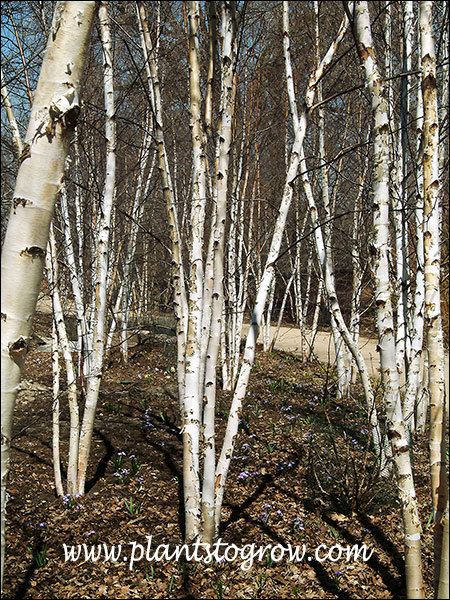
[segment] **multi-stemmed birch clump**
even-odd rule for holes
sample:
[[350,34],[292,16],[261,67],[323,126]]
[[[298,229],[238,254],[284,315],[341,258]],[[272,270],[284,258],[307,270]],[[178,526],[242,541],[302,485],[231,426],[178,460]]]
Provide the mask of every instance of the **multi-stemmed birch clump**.
[[[16,27],[21,65],[32,110],[28,132],[22,142],[18,108],[2,69],[2,99],[20,166],[2,256],[2,565],[9,447],[14,406],[44,264],[53,305],[53,457],[57,495],[84,493],[96,411],[105,363],[117,342],[123,362],[131,361],[127,344],[133,319],[142,322],[162,297],[176,315],[177,383],[183,445],[185,540],[211,542],[218,536],[225,490],[260,330],[264,349],[273,349],[284,314],[289,312],[300,328],[299,345],[302,360],[314,352],[308,345],[326,312],[336,357],[336,396],[345,399],[358,375],[363,388],[373,449],[383,476],[395,473],[403,520],[408,597],[424,597],[421,560],[422,529],[415,494],[413,471],[414,433],[425,430],[429,408],[429,439],[435,549],[435,587],[438,597],[448,597],[448,497],[445,464],[445,407],[441,298],[440,222],[448,151],[445,129],[448,118],[448,37],[444,28],[436,60],[436,41],[432,2],[383,3],[375,20],[376,3],[252,3],[191,1],[186,3],[58,2],[36,92]],[[359,342],[363,304],[376,320],[382,384],[381,400],[377,400]],[[70,427],[66,482],[61,474],[59,351],[66,369]],[[80,107],[80,78],[96,4],[99,10],[99,40],[92,50],[86,103],[70,149]],[[216,448],[215,402],[219,381],[232,397],[222,448]],[[68,306],[74,315],[76,341],[68,340]],[[250,322],[244,345],[242,329],[247,310]],[[271,318],[278,311],[278,325],[271,339]],[[57,194],[56,220],[49,229]]]

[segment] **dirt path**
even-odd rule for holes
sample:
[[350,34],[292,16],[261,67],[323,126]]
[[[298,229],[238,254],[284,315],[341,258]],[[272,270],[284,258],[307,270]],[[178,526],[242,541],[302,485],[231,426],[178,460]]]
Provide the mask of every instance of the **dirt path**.
[[[315,355],[319,361],[334,363],[335,357],[334,347],[331,331],[319,331],[315,339],[313,350]],[[380,377],[380,372],[379,357],[376,349],[377,343],[375,338],[360,337],[359,346],[371,375],[375,377]],[[300,352],[300,330],[294,326],[289,327],[281,327],[275,346],[276,349],[287,351],[295,354]],[[449,354],[445,353],[445,374],[447,398],[449,391]],[[309,349],[311,337],[311,332],[307,330],[305,348],[307,353]],[[271,340],[275,331],[275,327],[271,327]],[[248,325],[244,325],[244,333],[247,333]],[[404,385],[404,377],[402,374],[401,379],[401,384]],[[261,334],[259,340],[261,342]]]

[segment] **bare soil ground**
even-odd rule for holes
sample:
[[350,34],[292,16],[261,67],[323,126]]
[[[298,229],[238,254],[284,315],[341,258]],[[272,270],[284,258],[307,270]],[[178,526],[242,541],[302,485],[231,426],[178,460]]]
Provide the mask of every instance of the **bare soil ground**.
[[[225,543],[239,545],[306,545],[307,553],[303,562],[257,560],[250,570],[242,570],[240,561],[203,563],[185,561],[137,562],[130,571],[128,561],[65,561],[63,544],[120,544],[129,555],[132,541],[146,546],[146,535],[153,535],[152,544],[183,544],[182,483],[182,450],[179,413],[174,375],[175,355],[173,344],[155,340],[131,348],[129,365],[122,365],[114,352],[104,374],[97,415],[86,497],[64,503],[54,495],[51,443],[51,357],[34,347],[29,353],[15,415],[9,494],[4,591],[7,598],[310,598],[405,598],[402,525],[392,478],[378,478],[375,459],[370,449],[362,395],[357,386],[348,400],[336,399],[333,370],[318,361],[303,363],[293,354],[278,351],[268,354],[258,351],[245,404],[235,454],[229,474],[220,536]],[[415,478],[424,533],[423,559],[427,598],[432,598],[432,534],[427,525],[431,510],[426,437],[415,437]],[[314,552],[321,544],[338,549],[364,543],[374,552],[368,561],[318,560]],[[223,435],[231,394],[220,391],[216,412],[219,444]],[[61,398],[61,452],[65,469],[67,452],[68,413],[64,393]],[[37,312],[34,333],[49,337],[50,315]]]

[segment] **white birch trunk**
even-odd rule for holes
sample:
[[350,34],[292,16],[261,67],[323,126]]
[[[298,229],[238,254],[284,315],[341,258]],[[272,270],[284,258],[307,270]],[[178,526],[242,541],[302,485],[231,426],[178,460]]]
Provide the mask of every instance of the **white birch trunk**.
[[[47,279],[51,295],[53,308],[52,329],[52,368],[53,384],[52,388],[53,392],[52,415],[52,454],[54,478],[56,494],[61,498],[64,494],[61,472],[60,455],[60,406],[59,397],[60,389],[59,366],[58,339],[56,320],[55,314],[54,297],[58,277],[57,270],[57,263],[52,254],[52,245],[50,241],[47,247],[46,262]],[[49,237],[54,235],[52,230]]]
[[106,2],[101,2],[99,8],[100,30],[104,64],[104,91],[106,115],[105,131],[106,143],[106,170],[97,245],[95,272],[95,305],[93,313],[93,332],[92,363],[91,368],[87,376],[87,388],[85,405],[79,440],[78,473],[78,493],[84,494],[88,462],[94,425],[94,421],[102,375],[105,343],[105,326],[107,294],[109,239],[111,224],[111,217],[115,190],[116,168],[116,132],[112,48],[110,33],[110,21]]
[[192,542],[200,533],[200,498],[199,453],[201,415],[201,341],[203,302],[203,247],[206,193],[206,168],[204,143],[205,139],[201,119],[200,73],[198,58],[198,34],[199,6],[197,1],[189,1],[189,63],[190,85],[190,123],[193,152],[193,174],[192,201],[190,225],[190,247],[189,262],[190,266],[187,335],[184,382],[183,435],[183,472],[185,527],[185,539]]
[[420,154],[423,132],[423,107],[421,86],[417,92],[416,137],[416,188],[415,217],[416,239],[415,243],[416,251],[416,278],[413,306],[413,320],[410,359],[403,409],[405,420],[411,432],[424,429],[426,420],[427,402],[428,395],[421,393],[420,387],[424,324],[425,299],[424,264],[424,213],[423,174],[423,165]]
[[82,272],[79,271],[80,257],[77,265],[75,257],[71,228],[71,223],[68,206],[66,186],[63,182],[60,195],[60,204],[63,230],[64,232],[64,249],[66,261],[68,266],[71,285],[74,301],[77,318],[77,330],[79,335],[78,346],[80,354],[80,358],[83,362],[83,375],[88,375],[91,367],[92,351],[92,347],[90,343],[89,327],[86,320],[85,309],[82,294]]
[[428,367],[430,402],[430,421],[429,442],[432,500],[434,515],[435,587],[437,592],[439,582],[443,532],[442,518],[448,499],[448,487],[446,467],[444,354],[441,312],[440,283],[440,226],[439,141],[438,108],[436,78],[436,63],[433,32],[432,1],[422,1],[420,7],[420,27],[422,86],[424,118],[423,127],[424,220],[425,325],[428,359]]
[[397,368],[399,372],[403,372],[407,360],[406,343],[407,333],[405,313],[407,305],[405,301],[406,279],[406,252],[405,225],[403,215],[403,199],[402,195],[403,185],[403,165],[402,126],[398,127],[395,117],[393,100],[392,75],[392,58],[393,54],[392,41],[392,32],[391,3],[386,1],[385,25],[386,49],[385,55],[386,91],[386,98],[388,102],[388,117],[391,124],[391,130],[398,131],[398,135],[393,134],[389,148],[390,152],[391,180],[390,198],[392,209],[392,219],[394,228],[395,250],[393,258],[395,262],[395,271],[396,275],[394,289],[396,300],[396,344]]
[[422,575],[421,550],[421,527],[417,505],[409,451],[408,436],[403,419],[399,388],[399,378],[396,361],[396,349],[388,262],[389,240],[389,131],[388,104],[384,96],[383,84],[377,67],[372,40],[368,3],[364,1],[356,3],[355,22],[355,33],[360,57],[364,67],[367,84],[371,95],[374,129],[375,134],[374,138],[373,229],[373,240],[370,250],[372,255],[375,286],[376,319],[377,323],[381,368],[385,402],[388,432],[392,447],[393,460],[396,467],[397,482],[404,526],[407,598],[424,598]]
[[[228,239],[227,265],[228,273],[228,312],[224,302],[223,316],[221,356],[222,368],[223,390],[232,390],[232,367],[237,350],[236,343],[240,344],[240,338],[236,336],[239,310],[238,299],[238,286],[237,281],[239,276],[239,286],[242,286],[242,265],[238,262],[242,257],[243,224],[241,218],[243,205],[242,197],[245,193],[249,171],[247,166],[241,193],[240,184],[242,177],[244,157],[244,146],[247,138],[246,134],[247,128],[244,128],[240,147],[238,167],[234,173],[232,192],[231,197],[230,220]],[[246,108],[244,104],[244,121],[246,117]]]
[[[401,194],[402,220],[403,260],[402,283],[402,290],[405,319],[405,350],[406,354],[405,367],[405,373],[409,373],[412,338],[412,332],[414,327],[413,318],[413,301],[411,285],[411,268],[408,258],[408,251],[409,241],[407,207],[408,197],[408,126],[411,119],[410,110],[410,100],[411,86],[409,77],[403,77],[401,83],[401,135],[402,169]],[[414,34],[414,8],[412,2],[402,2],[403,26],[403,72],[409,72],[412,68],[412,62]]]
[[160,86],[157,67],[143,2],[137,2],[137,9],[138,20],[140,29],[141,41],[145,62],[148,82],[152,105],[154,124],[153,128],[156,134],[156,140],[158,152],[158,162],[169,225],[169,230],[171,242],[172,260],[172,278],[174,289],[174,306],[177,323],[177,373],[180,410],[184,410],[184,388],[185,360],[187,329],[187,314],[188,310],[181,250],[181,240],[175,200],[168,162],[163,129],[163,117],[160,92]]
[[224,2],[221,6],[222,36],[222,89],[220,121],[218,138],[219,148],[216,178],[217,186],[216,213],[213,250],[214,254],[214,277],[212,295],[211,322],[206,358],[204,396],[204,456],[202,502],[202,538],[204,542],[211,543],[218,532],[215,521],[215,417],[216,371],[220,335],[223,324],[222,317],[223,299],[224,259],[224,247],[229,163],[232,133],[232,124],[234,93],[234,74],[236,57],[234,23],[234,8],[231,2]]
[[2,581],[5,538],[6,485],[9,466],[9,457],[13,410],[28,345],[32,318],[34,313],[43,270],[50,223],[56,197],[64,170],[65,160],[79,110],[80,80],[95,10],[95,2],[72,2],[58,2],[36,91],[24,147],[26,151],[18,173],[12,207],[4,242],[2,256],[2,340],[1,344],[2,388],[1,505],[1,547]]
[[[77,493],[78,459],[79,433],[79,409],[78,404],[76,375],[66,329],[65,327],[64,318],[57,281],[56,242],[54,236],[53,229],[51,226],[50,233],[48,259],[48,270],[52,270],[54,274],[52,293],[53,316],[57,331],[57,335],[65,363],[66,371],[70,423],[69,444],[68,464],[67,471],[67,490],[70,495]],[[57,474],[55,471],[55,483],[57,486]],[[56,438],[56,432],[54,434]]]

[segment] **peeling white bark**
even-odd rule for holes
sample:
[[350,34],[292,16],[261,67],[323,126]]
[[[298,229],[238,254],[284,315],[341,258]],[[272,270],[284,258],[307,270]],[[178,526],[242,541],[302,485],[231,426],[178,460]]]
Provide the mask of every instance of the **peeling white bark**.
[[88,462],[94,425],[95,414],[102,375],[105,343],[105,325],[107,293],[109,239],[111,224],[111,218],[115,189],[116,163],[116,134],[112,47],[110,33],[110,21],[108,13],[107,2],[101,2],[99,8],[100,30],[104,63],[104,91],[106,115],[105,131],[106,143],[106,170],[98,237],[97,242],[95,272],[95,305],[93,313],[93,332],[92,361],[90,370],[87,376],[87,390],[83,418],[80,430],[78,464],[78,493],[84,494]]
[[423,126],[424,221],[424,240],[425,310],[425,325],[428,360],[428,384],[430,396],[430,420],[429,443],[432,498],[434,513],[435,590],[437,591],[439,585],[443,530],[442,518],[448,499],[448,486],[446,466],[445,411],[444,353],[441,311],[440,284],[440,224],[439,141],[438,109],[436,75],[436,62],[433,32],[432,1],[422,1],[420,7],[420,27],[422,88],[424,117]]
[[216,371],[221,329],[224,325],[222,318],[224,295],[223,289],[224,271],[224,250],[229,168],[232,134],[232,123],[235,86],[234,76],[236,57],[234,15],[235,8],[231,2],[224,2],[221,6],[221,32],[222,36],[221,75],[222,79],[221,90],[220,121],[218,135],[218,157],[216,179],[216,214],[213,238],[213,281],[210,330],[206,355],[204,397],[204,453],[202,503],[202,540],[210,544],[219,531],[215,519],[215,421]]
[[408,435],[403,418],[399,387],[399,377],[396,360],[396,348],[388,262],[389,240],[389,130],[388,103],[384,95],[385,92],[376,61],[373,47],[368,2],[356,2],[355,17],[355,32],[360,58],[363,65],[367,84],[371,97],[374,131],[373,168],[373,239],[370,250],[372,256],[375,285],[375,299],[381,370],[385,401],[388,433],[391,442],[393,459],[396,468],[397,482],[404,527],[406,582],[408,598],[424,598],[421,556],[421,525],[418,511],[409,451]]
[[1,537],[2,581],[3,572],[6,496],[6,484],[9,467],[9,453],[13,411],[21,374],[27,350],[31,326],[42,276],[50,224],[56,195],[60,186],[70,139],[72,135],[79,109],[80,81],[95,9],[95,2],[88,1],[80,2],[58,2],[35,95],[15,190],[12,207],[4,242],[1,267],[2,273],[2,331],[1,354],[2,375],[1,492],[1,512],[2,526]]

